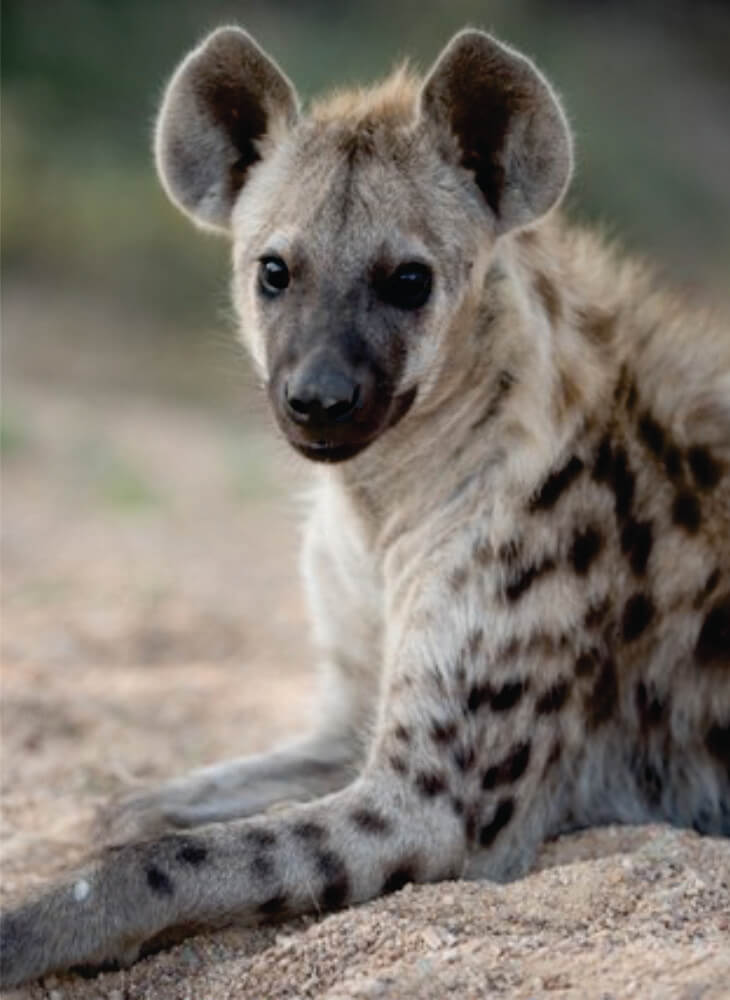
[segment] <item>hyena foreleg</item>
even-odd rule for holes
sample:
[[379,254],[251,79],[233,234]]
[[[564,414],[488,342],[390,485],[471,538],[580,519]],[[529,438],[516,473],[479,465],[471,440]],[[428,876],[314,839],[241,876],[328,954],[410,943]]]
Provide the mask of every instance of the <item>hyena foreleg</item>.
[[296,805],[266,817],[209,826],[188,834],[178,833],[106,850],[99,861],[5,916],[2,926],[2,982],[7,988],[55,969],[132,962],[143,950],[172,933],[231,922],[254,923],[313,910],[332,910],[391,891],[412,880],[427,881],[457,876],[463,869],[465,844],[463,827],[444,800],[418,797],[408,783],[374,763],[363,777],[341,791],[314,802]]

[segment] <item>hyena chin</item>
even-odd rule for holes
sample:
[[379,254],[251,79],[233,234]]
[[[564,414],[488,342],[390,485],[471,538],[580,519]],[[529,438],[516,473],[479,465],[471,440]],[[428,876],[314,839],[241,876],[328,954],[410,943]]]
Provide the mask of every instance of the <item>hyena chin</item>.
[[[83,870],[5,916],[1,958],[8,987],[56,968],[132,960],[168,931],[238,920],[253,922],[368,900],[407,883],[478,874],[500,881],[527,871],[542,840],[572,827],[611,822],[665,821],[712,834],[730,834],[730,336],[654,289],[652,278],[555,216],[572,170],[571,138],[558,99],[531,61],[477,30],[457,34],[422,81],[403,68],[375,89],[339,94],[302,114],[292,84],[245,32],[224,27],[186,57],[168,85],[156,133],[157,168],[169,197],[199,224],[229,232],[233,244],[234,296],[242,331],[285,437],[302,454],[322,463],[305,540],[305,577],[322,658],[323,699],[316,732],[269,754],[208,768],[121,803],[114,815],[116,844]],[[260,816],[280,799],[294,804]]]

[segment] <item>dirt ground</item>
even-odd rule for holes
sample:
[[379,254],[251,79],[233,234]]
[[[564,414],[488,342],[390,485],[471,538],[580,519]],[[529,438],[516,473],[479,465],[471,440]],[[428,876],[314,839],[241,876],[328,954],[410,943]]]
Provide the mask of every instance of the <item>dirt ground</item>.
[[[94,307],[15,299],[11,293],[5,304],[6,362],[3,422],[3,498],[2,887],[4,898],[15,898],[88,852],[95,809],[117,792],[217,759],[263,748],[304,725],[310,716],[313,658],[302,637],[307,628],[297,577],[297,499],[288,488],[304,484],[303,470],[265,426],[242,375],[221,377],[220,366],[239,370],[230,347],[202,355],[169,339],[155,351],[126,350],[124,324],[94,340]],[[507,887],[468,882],[406,888],[392,897],[320,919],[311,918],[254,931],[234,928],[195,938],[124,971],[87,980],[56,975],[12,995],[35,1000],[274,1000],[278,998],[624,998],[708,1000],[730,997],[730,842],[653,827],[588,831],[546,846],[536,873]],[[59,316],[86,329],[71,353],[53,340]]]

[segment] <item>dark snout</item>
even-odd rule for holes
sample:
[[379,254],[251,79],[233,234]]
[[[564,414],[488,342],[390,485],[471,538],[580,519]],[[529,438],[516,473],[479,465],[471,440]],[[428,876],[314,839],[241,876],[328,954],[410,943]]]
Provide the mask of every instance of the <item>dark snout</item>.
[[276,369],[269,386],[270,397],[278,421],[291,444],[305,456],[316,461],[337,462],[353,457],[404,414],[416,392],[409,393],[404,405],[400,397],[394,396],[393,378],[363,351],[346,353],[338,349],[338,344],[317,345],[294,360],[291,356]]
[[380,425],[391,396],[385,379],[369,364],[349,361],[335,350],[326,348],[309,352],[277,375],[272,394],[277,417],[291,444],[308,457],[320,461],[341,461],[357,453],[370,441]]

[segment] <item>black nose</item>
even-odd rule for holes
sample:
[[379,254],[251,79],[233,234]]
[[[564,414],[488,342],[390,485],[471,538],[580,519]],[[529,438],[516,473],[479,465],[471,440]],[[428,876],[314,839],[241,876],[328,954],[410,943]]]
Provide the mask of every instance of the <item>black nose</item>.
[[294,373],[285,386],[285,398],[288,411],[293,420],[301,424],[326,425],[343,422],[350,418],[356,409],[360,396],[360,384],[342,369],[323,363],[314,365],[307,366]]

